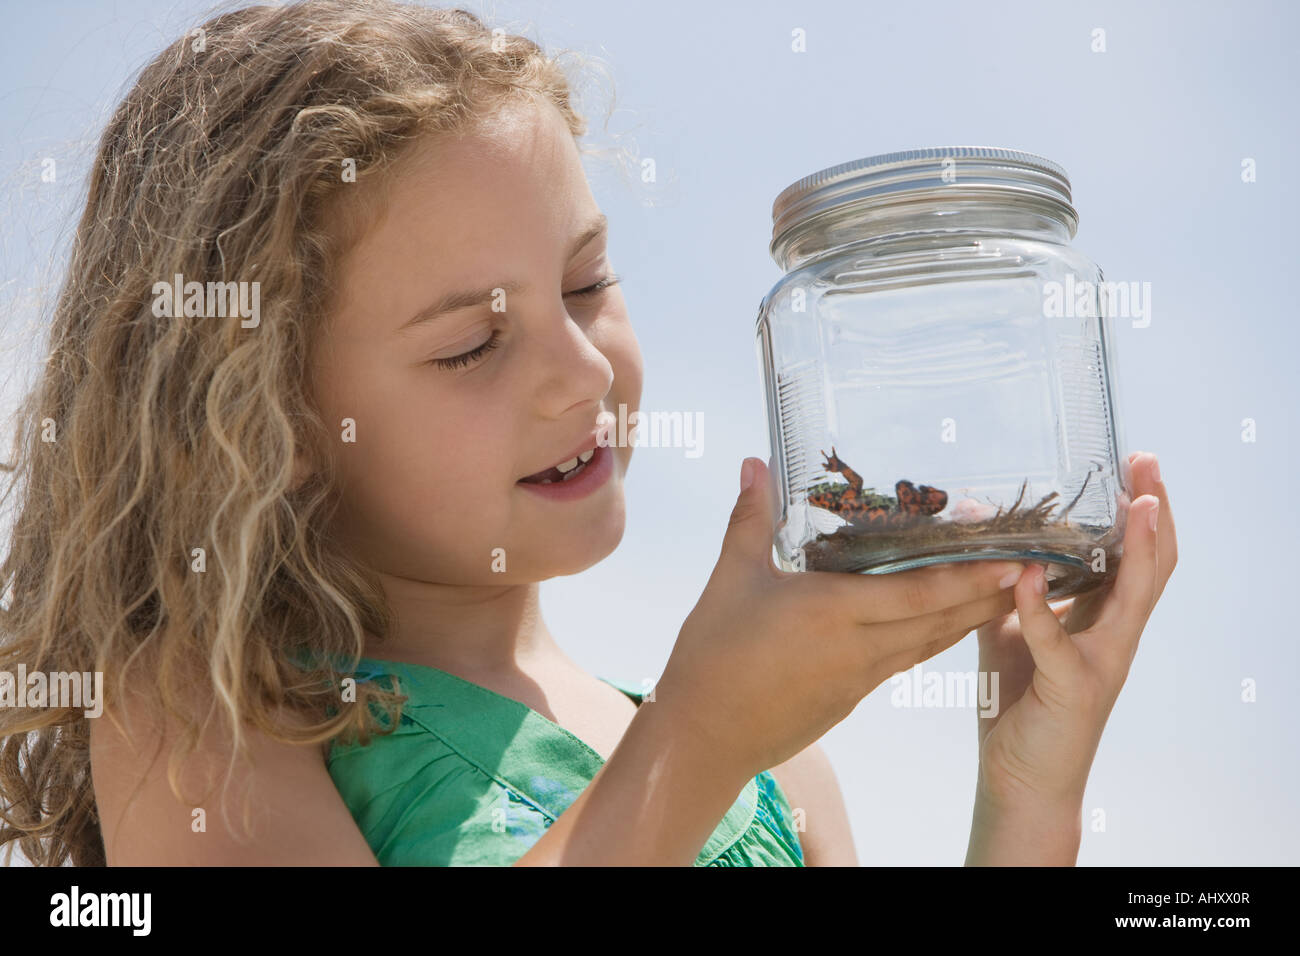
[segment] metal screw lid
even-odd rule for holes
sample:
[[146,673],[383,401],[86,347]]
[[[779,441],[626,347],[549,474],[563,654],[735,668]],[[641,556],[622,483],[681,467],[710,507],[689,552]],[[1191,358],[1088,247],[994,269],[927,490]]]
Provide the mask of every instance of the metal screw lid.
[[1078,218],[1073,206],[1069,180],[1063,167],[1039,155],[996,147],[953,146],[924,148],[883,154],[847,162],[818,171],[791,184],[778,195],[772,208],[773,236],[769,249],[775,256],[778,245],[792,229],[833,208],[851,204],[887,204],[959,194],[967,196],[994,193],[1035,197],[1054,205],[1073,236]]

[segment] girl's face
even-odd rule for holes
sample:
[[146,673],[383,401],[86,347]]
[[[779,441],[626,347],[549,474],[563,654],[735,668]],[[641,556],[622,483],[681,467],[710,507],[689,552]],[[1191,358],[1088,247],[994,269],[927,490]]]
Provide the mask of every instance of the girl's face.
[[[633,448],[602,447],[570,482],[542,485],[521,480],[597,446],[599,414],[638,408],[642,382],[641,357],[618,285],[591,288],[612,275],[603,218],[587,183],[575,142],[555,106],[519,103],[510,104],[473,134],[421,144],[401,164],[380,219],[340,263],[340,303],[312,356],[313,390],[327,426],[338,429],[337,460],[342,505],[335,528],[358,558],[385,575],[450,584],[509,585],[582,571],[612,551],[623,535],[623,480]],[[355,442],[348,442],[344,419],[355,421]]]

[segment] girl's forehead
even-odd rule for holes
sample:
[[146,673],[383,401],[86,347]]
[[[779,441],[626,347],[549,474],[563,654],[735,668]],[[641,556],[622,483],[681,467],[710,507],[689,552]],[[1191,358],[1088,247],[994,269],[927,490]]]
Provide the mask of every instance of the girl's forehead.
[[439,134],[411,146],[367,199],[376,205],[373,218],[356,236],[339,264],[343,310],[368,327],[373,312],[413,313],[447,286],[488,286],[538,264],[565,258],[574,234],[600,213],[588,186],[576,142],[558,110],[546,103],[514,105],[501,111],[499,124],[481,120],[478,128],[455,135]]
[[406,258],[411,252],[410,243],[419,243],[421,253],[438,253],[443,260],[471,259],[485,243],[497,248],[528,240],[529,235],[567,237],[569,223],[591,219],[588,211],[594,204],[576,144],[555,107],[542,106],[511,118],[510,125],[436,139],[414,147],[411,158],[394,166],[390,180],[372,197],[382,205],[371,228],[358,238],[358,259],[372,259],[376,256]]
[[509,101],[456,131],[433,133],[412,145],[393,167],[393,179],[415,183],[440,183],[454,192],[481,178],[474,173],[506,167],[531,167],[566,163],[579,157],[577,148],[561,114],[548,101]]
[[456,135],[442,134],[410,147],[410,153],[393,166],[383,192],[384,214],[377,225],[396,225],[404,232],[409,222],[436,223],[454,235],[471,227],[526,214],[528,208],[547,206],[556,208],[582,201],[587,187],[578,149],[557,110],[545,103],[533,107],[515,108],[497,124],[486,120]]

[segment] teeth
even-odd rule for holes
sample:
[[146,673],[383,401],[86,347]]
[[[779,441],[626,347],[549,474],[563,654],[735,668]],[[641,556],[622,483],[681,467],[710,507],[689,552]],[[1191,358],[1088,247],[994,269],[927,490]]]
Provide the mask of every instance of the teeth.
[[554,466],[555,470],[559,472],[561,477],[557,478],[545,478],[534,483],[543,484],[548,484],[567,481],[573,478],[584,470],[585,465],[591,461],[594,456],[595,448],[580,455]]

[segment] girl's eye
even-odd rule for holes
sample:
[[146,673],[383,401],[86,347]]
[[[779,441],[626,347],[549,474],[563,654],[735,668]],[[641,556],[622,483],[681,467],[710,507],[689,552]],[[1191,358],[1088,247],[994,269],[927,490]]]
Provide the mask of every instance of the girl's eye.
[[444,369],[455,369],[469,364],[499,345],[499,331],[494,329],[489,338],[483,344],[468,352],[448,358],[433,359],[430,363]]
[[[433,359],[429,363],[441,368],[451,370],[466,366],[480,358],[489,351],[499,346],[499,330],[493,330],[489,338],[483,344],[468,352],[448,358]],[[598,295],[622,281],[619,276],[612,274],[604,277],[592,285],[566,294],[568,296],[590,297]]]
[[566,294],[576,296],[585,297],[600,294],[620,281],[620,277],[616,275],[612,274],[603,278],[594,284],[585,288]]

